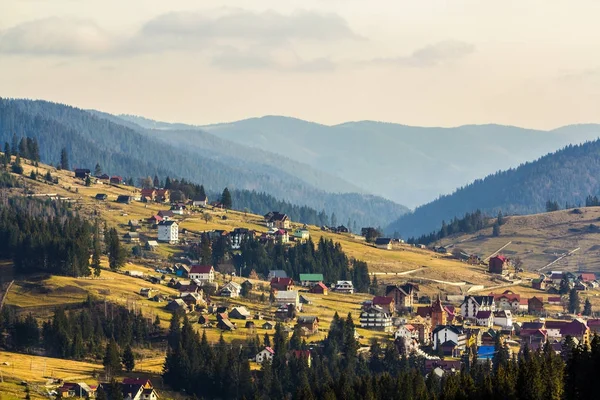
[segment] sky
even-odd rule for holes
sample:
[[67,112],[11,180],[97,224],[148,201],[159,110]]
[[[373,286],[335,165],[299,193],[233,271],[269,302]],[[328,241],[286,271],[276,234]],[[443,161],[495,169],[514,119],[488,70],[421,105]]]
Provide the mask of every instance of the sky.
[[406,0],[176,0],[3,0],[0,5],[0,96],[42,99],[110,112],[139,115],[163,121],[202,124],[224,122],[265,115],[286,115],[326,124],[360,120],[375,120],[422,126],[456,126],[466,124],[496,123],[543,129],[550,129],[573,123],[599,122],[600,86],[600,0],[428,0],[424,1]]

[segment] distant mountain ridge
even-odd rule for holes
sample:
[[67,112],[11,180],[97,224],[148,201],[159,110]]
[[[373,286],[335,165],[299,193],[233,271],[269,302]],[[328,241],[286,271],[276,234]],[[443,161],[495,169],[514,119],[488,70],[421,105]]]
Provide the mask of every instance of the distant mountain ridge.
[[[312,172],[311,168],[292,161],[287,166],[289,172],[277,167],[273,161],[278,158],[283,166],[285,160],[279,156],[258,151],[259,155],[252,155],[254,150],[205,133],[192,132],[193,140],[204,142],[205,146],[182,143],[174,144],[172,139],[158,138],[156,132],[126,123],[113,116],[101,115],[69,106],[43,101],[0,99],[0,141],[10,143],[13,135],[35,137],[39,140],[42,161],[49,163],[57,162],[62,148],[67,148],[72,167],[86,167],[92,169],[97,161],[108,173],[137,178],[157,174],[162,180],[167,176],[204,184],[208,191],[219,192],[226,186],[233,190],[254,190],[267,193],[295,205],[311,207],[318,211],[324,210],[329,215],[335,213],[339,222],[356,221],[358,225],[384,225],[391,219],[400,216],[407,208],[382,198],[358,193],[339,194],[318,188],[292,173],[298,167],[306,177],[313,172],[315,181],[323,178],[322,186],[353,186],[319,171]],[[371,203],[371,207],[361,206],[365,202]],[[184,142],[179,136],[174,142]]]
[[[479,209],[494,217],[499,210],[506,214],[531,214],[545,211],[545,205],[548,200],[557,202],[564,207],[566,203],[573,205],[585,204],[586,196],[600,194],[600,139],[579,145],[570,145],[558,151],[512,169],[495,173],[458,189],[452,194],[443,196],[418,208],[413,212],[400,217],[386,228],[386,232],[398,232],[406,238],[428,233],[441,227],[442,220],[448,222],[455,217],[460,217],[466,213]],[[568,129],[581,129],[575,126]],[[594,127],[589,125],[586,129]]]
[[203,126],[198,128],[225,139],[248,146],[269,150],[337,176],[371,192],[413,207],[426,203],[444,194],[452,193],[455,189],[494,172],[514,167],[566,146],[597,138],[600,132],[597,125],[577,125],[564,127],[551,131],[545,131],[490,124],[486,125],[467,125],[453,128],[421,127],[370,121],[348,122],[331,126],[285,117],[268,116],[227,123]]

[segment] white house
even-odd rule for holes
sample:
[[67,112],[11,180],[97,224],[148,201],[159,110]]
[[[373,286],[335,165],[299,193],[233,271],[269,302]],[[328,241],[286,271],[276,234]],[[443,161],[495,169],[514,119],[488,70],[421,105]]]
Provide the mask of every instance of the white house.
[[513,325],[512,314],[510,310],[502,310],[494,312],[494,324],[506,329],[511,329]]
[[224,297],[229,297],[233,298],[235,297],[239,297],[241,290],[241,286],[238,284],[234,282],[230,282],[226,284],[225,284],[221,290],[220,295]]
[[308,229],[304,228],[298,228],[294,233],[294,235],[295,239],[304,242],[302,241],[307,241],[310,237],[310,233]]
[[208,282],[213,283],[215,276],[215,271],[213,266],[209,265],[192,265],[189,271],[188,275],[190,279],[195,280],[201,281],[203,283]]
[[391,316],[387,313],[379,306],[370,306],[370,307],[362,311],[360,315],[360,322],[361,328],[367,329],[378,330],[388,332],[393,329],[393,324]]
[[208,203],[208,199],[206,195],[202,196],[199,195],[192,200],[192,204],[193,206],[197,206],[206,207]]
[[275,302],[278,306],[290,304],[294,304],[297,310],[301,310],[301,304],[299,298],[298,291],[294,290],[289,290],[287,291],[278,291],[275,296]]
[[419,334],[418,330],[412,325],[408,324],[403,324],[405,325],[400,325],[394,334],[394,339],[403,338],[405,342],[406,343],[408,343],[412,340],[418,340]]
[[176,244],[178,241],[178,226],[177,222],[173,221],[162,221],[158,223],[158,241],[162,242],[166,242],[172,244]]
[[463,302],[460,307],[461,316],[465,318],[476,318],[477,313],[480,311],[495,311],[496,309],[494,298],[494,296],[466,296]]
[[476,320],[477,326],[482,326],[490,328],[493,326],[494,322],[493,312],[491,311],[479,311],[476,315]]
[[261,364],[265,361],[272,361],[272,360],[274,356],[274,350],[270,347],[265,347],[262,351],[257,354],[256,353],[255,359],[256,363]]
[[441,325],[434,329],[432,333],[433,345],[433,349],[437,351],[437,343],[443,345],[448,342],[453,342],[457,348],[465,350],[466,344],[466,335],[462,327],[450,325]]
[[352,294],[354,293],[354,289],[353,284],[351,281],[337,281],[334,291],[342,293]]

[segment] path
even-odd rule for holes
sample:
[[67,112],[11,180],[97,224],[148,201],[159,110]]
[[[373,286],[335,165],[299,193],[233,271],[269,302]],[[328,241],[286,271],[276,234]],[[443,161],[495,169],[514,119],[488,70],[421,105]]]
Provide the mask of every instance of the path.
[[489,291],[499,289],[501,288],[513,286],[521,284],[524,281],[520,280],[516,280],[514,281],[509,283],[505,283],[500,285],[485,287],[481,289],[474,290],[471,292],[476,293],[484,291]]
[[484,262],[489,260],[491,258],[498,254],[501,251],[507,247],[511,244],[512,244],[512,241],[509,241],[509,242],[493,253],[487,257],[483,260]]
[[541,271],[553,265],[561,260],[566,257],[571,255],[580,250],[580,247],[577,248],[567,253],[565,253],[559,257],[555,260],[543,267],[538,270],[539,271]]
[[0,311],[1,311],[5,302],[5,300],[14,282],[14,280],[12,280],[8,285],[6,288],[6,289],[2,295],[0,302]]
[[402,272],[372,272],[368,274],[371,275],[388,275],[401,276],[410,274],[418,272],[427,269],[426,267],[416,269]]

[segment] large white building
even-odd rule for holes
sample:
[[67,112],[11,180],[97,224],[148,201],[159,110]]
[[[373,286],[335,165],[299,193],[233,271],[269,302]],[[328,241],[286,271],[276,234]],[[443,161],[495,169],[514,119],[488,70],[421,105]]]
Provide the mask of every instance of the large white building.
[[195,280],[201,281],[203,283],[208,282],[213,283],[215,276],[215,271],[213,266],[209,265],[191,265],[188,275],[190,279]]
[[460,307],[461,316],[465,318],[470,318],[475,319],[479,311],[489,311],[493,312],[496,311],[496,307],[495,303],[494,296],[466,296],[463,302]]
[[378,330],[388,332],[393,329],[393,325],[391,316],[387,313],[379,306],[372,306],[360,313],[360,324],[362,328],[367,329]]
[[178,243],[178,226],[177,222],[173,221],[161,221],[158,225],[158,241],[162,242],[166,242],[172,244]]

